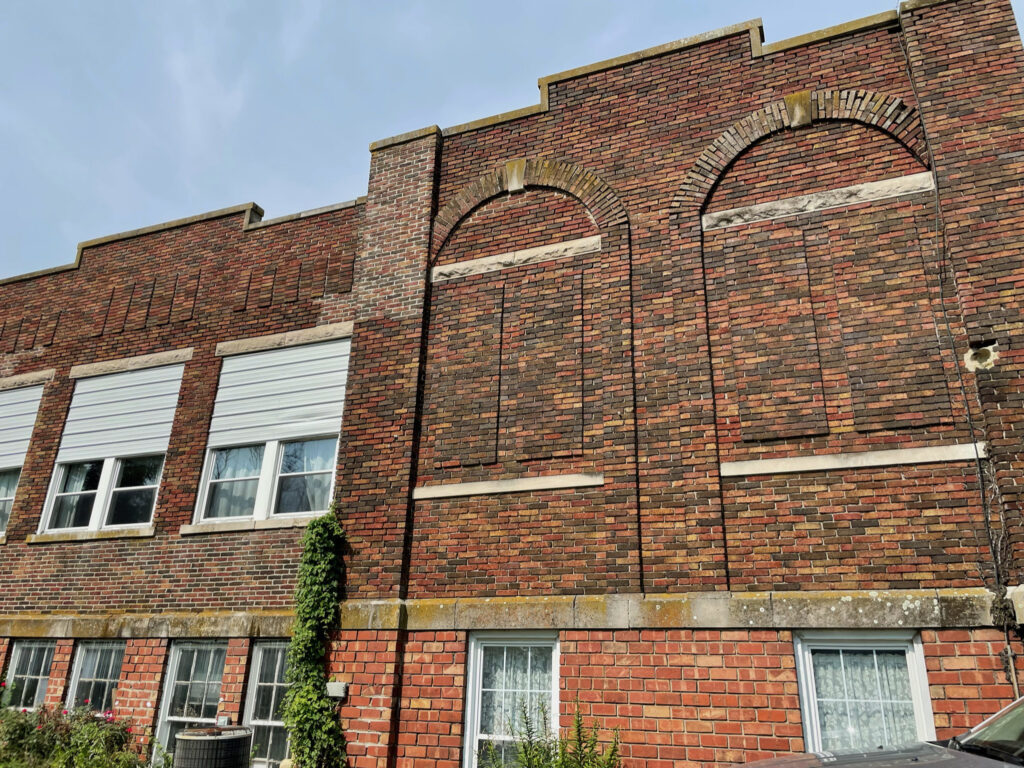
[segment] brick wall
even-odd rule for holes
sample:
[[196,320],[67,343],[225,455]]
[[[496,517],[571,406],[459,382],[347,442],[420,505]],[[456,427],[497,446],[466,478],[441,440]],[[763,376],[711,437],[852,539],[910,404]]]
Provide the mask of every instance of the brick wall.
[[126,647],[123,659],[121,673],[114,695],[114,711],[116,718],[131,719],[136,743],[141,750],[148,750],[155,740],[159,701],[169,648],[168,640],[160,638],[134,638],[126,641]]

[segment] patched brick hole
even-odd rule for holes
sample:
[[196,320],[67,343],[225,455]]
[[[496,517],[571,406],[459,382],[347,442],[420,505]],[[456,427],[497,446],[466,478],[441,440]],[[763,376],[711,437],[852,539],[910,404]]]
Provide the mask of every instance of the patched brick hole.
[[997,342],[983,342],[979,344],[972,344],[972,348],[964,355],[964,359],[965,365],[968,371],[988,370],[994,368],[999,358],[998,346]]

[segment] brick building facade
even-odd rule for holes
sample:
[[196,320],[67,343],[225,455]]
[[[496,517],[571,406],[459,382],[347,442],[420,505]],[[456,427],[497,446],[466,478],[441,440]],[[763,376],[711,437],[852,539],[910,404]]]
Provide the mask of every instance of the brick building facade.
[[898,11],[768,45],[756,21],[541,79],[541,105],[441,131],[434,127],[375,143],[365,198],[271,221],[253,203],[82,244],[74,265],[0,282],[0,666],[19,704],[57,706],[87,700],[135,720],[140,745],[171,740],[177,726],[225,717],[255,725],[264,764],[275,765],[283,746],[274,715],[303,524],[333,501],[348,538],[342,624],[329,655],[332,677],[349,685],[340,707],[352,766],[472,767],[476,744],[502,741],[507,714],[522,700],[568,725],[575,709],[620,734],[627,766],[715,765],[797,750],[954,735],[1010,701],[1018,687],[1013,615],[1024,558],[1023,266],[1017,235],[1024,225],[1024,55],[1008,0],[909,0]]

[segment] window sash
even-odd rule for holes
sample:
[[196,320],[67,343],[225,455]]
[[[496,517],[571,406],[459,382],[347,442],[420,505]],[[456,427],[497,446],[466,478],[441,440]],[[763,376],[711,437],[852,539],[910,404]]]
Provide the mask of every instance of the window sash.
[[[38,641],[15,641],[13,648],[12,657],[6,681],[8,691],[12,691],[11,708],[33,710],[43,704],[47,692],[50,673],[56,644],[52,642]],[[32,691],[31,702],[25,694],[28,690]],[[28,681],[35,681],[30,689]],[[33,671],[34,666],[38,671]]]
[[[484,632],[471,635],[468,659],[469,668],[467,676],[468,693],[467,698],[466,725],[463,749],[463,768],[478,768],[478,751],[484,742],[491,742],[499,746],[513,743],[513,736],[506,734],[489,734],[481,732],[481,717],[483,685],[484,652],[486,648],[502,647],[506,649],[505,663],[507,663],[507,649],[544,647],[550,649],[550,690],[543,688],[547,695],[548,720],[547,725],[551,733],[557,733],[558,728],[559,678],[559,645],[557,635],[544,632]],[[506,686],[501,690],[512,690]]]
[[[76,656],[67,703],[71,708],[85,706],[96,711],[108,711],[113,709],[113,695],[120,678],[126,644],[122,642],[84,642],[79,645]],[[105,670],[99,668],[105,651],[110,651]],[[96,700],[97,687],[101,691],[100,700]],[[91,691],[88,696],[83,695],[87,690]],[[94,661],[90,662],[90,657],[94,657]],[[87,698],[89,703],[84,703]]]
[[[285,750],[281,759],[287,758],[291,752],[287,742],[288,736],[282,720],[273,718],[288,686],[284,677],[288,644],[283,642],[264,642],[254,645],[254,661],[251,668],[244,723],[253,729],[254,736],[253,747],[254,751],[252,765],[256,768],[278,768],[279,760],[269,758],[279,739],[285,739]],[[268,689],[270,698],[270,718],[257,716],[257,707],[261,700],[261,689]],[[257,743],[257,735],[262,731],[268,733],[271,740],[266,745]],[[275,665],[269,680],[264,680],[265,672],[264,667],[268,662]],[[263,746],[263,754],[255,752]]]
[[[174,748],[173,737],[183,728],[193,725],[215,725],[217,708],[222,690],[227,644],[222,642],[198,643],[197,642],[173,643],[171,650],[171,660],[166,673],[157,735],[158,741],[168,754],[173,754]],[[186,708],[193,697],[193,686],[203,686],[199,715],[188,714],[186,710],[178,714],[172,714],[172,708],[178,686],[186,685],[184,704]],[[209,653],[202,671],[204,676],[201,681],[195,678],[196,665],[200,652]],[[214,706],[214,716],[203,716],[203,711],[211,701]],[[192,654],[188,657],[188,670],[182,663],[187,654]]]
[[0,469],[0,535],[4,534],[9,520],[20,477],[21,472],[20,468]]
[[[912,632],[852,632],[836,633],[824,631],[803,633],[795,638],[799,690],[806,752],[822,751],[823,745],[820,711],[821,701],[815,679],[814,661],[815,651],[839,651],[850,653],[897,651],[903,653],[907,671],[917,741],[935,740],[935,733],[922,644],[919,636]],[[883,693],[880,688],[869,701],[883,703]],[[843,699],[847,704],[857,699]],[[867,748],[874,749],[879,744],[873,744]]]
[[[155,509],[166,461],[165,454],[144,454],[135,456],[112,457],[91,460],[95,462],[103,461],[97,489],[84,491],[62,491],[68,467],[88,462],[68,462],[58,464],[53,474],[45,513],[41,519],[40,533],[60,531],[74,531],[135,529],[151,523]],[[148,518],[144,521],[119,524],[113,524],[108,521],[114,509],[115,498],[119,493],[132,492],[142,490],[154,490]],[[162,456],[160,471],[155,485],[118,487],[118,483],[123,463],[134,460],[148,458],[155,456]],[[93,496],[88,524],[75,526],[55,526],[60,499]]]
[[[270,440],[264,443],[216,446],[208,448],[195,517],[196,523],[215,523],[223,521],[260,520],[318,515],[327,512],[334,492],[340,436],[336,434],[309,436],[284,440]],[[281,480],[293,477],[303,477],[312,475],[328,475],[330,479],[327,492],[327,504],[325,509],[296,512],[277,512],[277,501]],[[334,439],[333,460],[328,470],[293,473],[284,473],[280,471],[286,445],[298,442],[305,442]],[[257,480],[252,514],[214,517],[209,514],[213,486],[239,482],[251,482]],[[259,445],[263,447],[262,463],[258,476],[218,479],[214,478],[216,453],[220,451]]]

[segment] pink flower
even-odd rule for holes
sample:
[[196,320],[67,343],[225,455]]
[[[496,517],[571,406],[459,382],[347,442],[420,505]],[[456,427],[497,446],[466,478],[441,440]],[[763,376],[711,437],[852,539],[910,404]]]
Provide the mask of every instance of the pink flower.
[[5,687],[6,687],[6,682],[4,681],[0,681],[0,688]]
[[125,731],[127,732],[125,733],[131,733],[132,731],[131,727],[129,726],[130,727],[126,727]]
[[28,712],[27,708],[24,708],[21,710],[23,714]]
[[68,710],[65,709],[61,711],[63,715],[67,715],[68,714]]
[[85,699],[83,702],[83,704],[87,705],[91,702],[90,701],[89,699]]
[[36,729],[39,730],[43,729],[43,725],[42,724],[38,724],[40,725],[37,725]]

